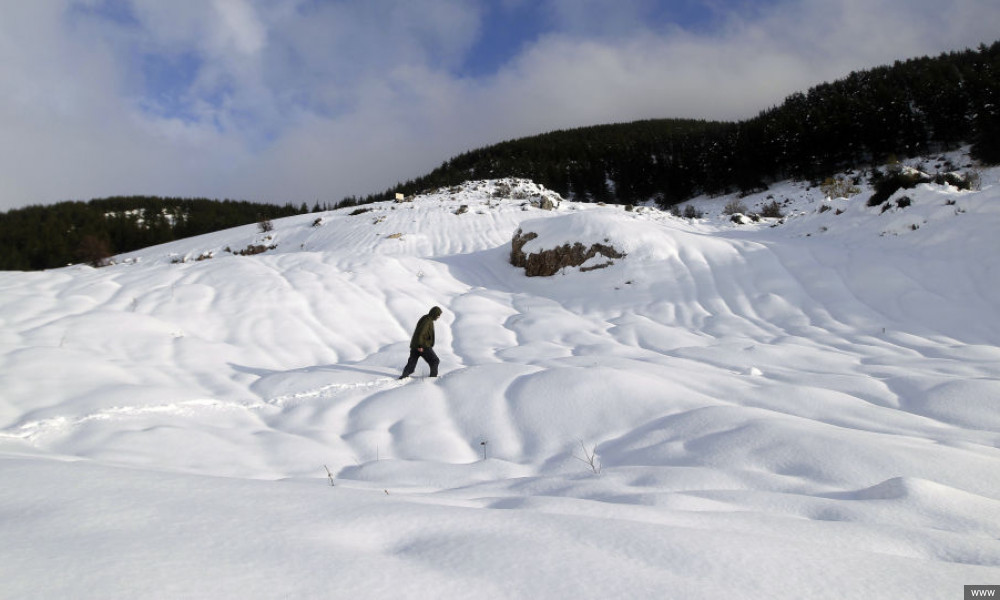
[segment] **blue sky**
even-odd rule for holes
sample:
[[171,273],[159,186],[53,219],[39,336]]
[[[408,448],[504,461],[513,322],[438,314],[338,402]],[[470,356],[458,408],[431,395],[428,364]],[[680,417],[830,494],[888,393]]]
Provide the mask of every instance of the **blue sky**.
[[287,202],[335,202],[348,195],[365,195],[427,172],[455,154],[495,142],[556,129],[657,117],[742,119],[781,102],[786,95],[876,64],[995,42],[1000,3],[992,0],[465,0],[48,0],[0,4],[0,126],[7,142],[0,146],[0,208],[122,194],[201,196]]
[[[618,3],[619,10],[580,10],[575,16],[566,15],[566,9],[542,2],[507,2],[495,1],[484,4],[482,32],[469,51],[458,74],[473,77],[487,76],[499,70],[528,46],[547,34],[571,35],[588,38],[611,38],[629,35],[641,27],[660,32],[674,28],[681,28],[692,31],[705,31],[727,14],[745,12],[751,8],[745,1],[726,1],[706,2],[699,0],[676,0],[669,2],[650,1]],[[756,2],[757,7],[775,2]],[[602,3],[579,2],[581,5]]]

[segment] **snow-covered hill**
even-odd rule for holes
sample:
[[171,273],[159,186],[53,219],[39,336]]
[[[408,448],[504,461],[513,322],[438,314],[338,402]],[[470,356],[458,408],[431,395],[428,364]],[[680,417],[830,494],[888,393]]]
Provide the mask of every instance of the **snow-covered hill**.
[[[930,184],[906,191],[909,206],[867,207],[868,190],[837,200],[801,183],[787,183],[742,200],[750,209],[778,200],[787,217],[738,226],[720,212],[730,198],[696,200],[705,217],[690,221],[654,209],[557,203],[552,211],[537,206],[553,193],[524,181],[477,182],[400,202],[280,219],[268,233],[252,225],[122,255],[114,266],[0,275],[0,596],[14,598],[377,598],[838,598],[961,597],[964,584],[1000,583],[1000,188],[997,170],[986,170],[977,192]],[[576,242],[610,244],[626,256],[531,279],[508,262],[516,230],[535,232],[526,253]],[[398,381],[415,321],[435,304],[445,309],[436,329],[443,376]]]

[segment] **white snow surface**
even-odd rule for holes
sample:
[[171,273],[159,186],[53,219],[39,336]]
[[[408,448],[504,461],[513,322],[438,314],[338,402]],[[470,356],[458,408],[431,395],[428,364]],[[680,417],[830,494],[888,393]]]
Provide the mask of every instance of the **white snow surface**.
[[[730,197],[695,200],[708,216],[693,222],[653,209],[560,202],[551,212],[527,204],[547,191],[527,181],[480,182],[397,202],[276,220],[269,234],[247,226],[134,252],[101,269],[79,266],[38,273],[0,274],[0,598],[761,598],[961,598],[964,585],[1000,583],[1000,171],[985,170],[977,192],[930,184],[902,192],[913,204],[887,211],[865,206],[870,190],[846,199],[824,199],[819,189],[790,181],[742,201],[752,208],[778,199],[789,216],[738,227],[718,212]],[[609,243],[628,254],[606,268],[530,278],[507,262],[516,229],[539,233],[526,252],[578,241]],[[434,305],[445,311],[435,326],[442,375],[398,381],[414,323]],[[276,248],[252,257],[231,253],[257,243]]]

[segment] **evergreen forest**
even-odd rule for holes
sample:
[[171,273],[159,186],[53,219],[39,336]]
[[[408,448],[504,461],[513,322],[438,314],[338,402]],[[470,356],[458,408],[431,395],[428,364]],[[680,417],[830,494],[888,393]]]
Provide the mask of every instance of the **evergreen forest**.
[[192,236],[252,223],[265,223],[271,219],[308,212],[308,208],[231,200],[187,199],[131,196],[92,200],[88,202],[69,201],[47,206],[32,206],[0,213],[0,270],[37,270],[64,266],[72,263],[85,262],[97,265],[112,255]]
[[564,130],[506,142],[458,155],[425,176],[361,200],[350,198],[344,202],[368,202],[457,184],[470,179],[517,177],[529,178],[575,201],[629,204],[652,201],[665,208],[701,194],[748,193],[766,189],[769,183],[790,178],[818,181],[840,170],[882,163],[890,158],[913,156],[971,144],[973,157],[987,164],[1000,163],[1000,41],[977,49],[913,59],[855,73],[835,82],[818,85],[744,121],[651,120]]

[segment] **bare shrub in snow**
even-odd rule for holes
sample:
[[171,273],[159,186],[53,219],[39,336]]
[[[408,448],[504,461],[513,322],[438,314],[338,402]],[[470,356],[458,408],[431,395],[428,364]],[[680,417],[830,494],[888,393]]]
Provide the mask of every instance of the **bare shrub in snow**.
[[829,198],[848,198],[861,192],[860,188],[852,182],[841,175],[836,177],[829,177],[822,183],[820,187],[825,196]]
[[775,200],[770,203],[764,206],[760,215],[767,218],[782,218],[784,215],[782,211],[781,205]]
[[247,246],[244,250],[234,252],[234,254],[242,256],[250,256],[260,254],[266,252],[266,251],[275,249],[278,246],[274,245],[265,246],[264,244],[254,245],[252,244]]
[[683,215],[685,218],[692,219],[699,219],[703,217],[703,213],[699,210],[693,205],[690,204],[685,207]]
[[588,466],[595,475],[599,475],[602,469],[602,465],[599,457],[596,452],[596,445],[589,449],[581,440],[580,445],[583,452],[583,456],[573,456],[578,460],[588,465]]
[[731,216],[737,214],[745,214],[747,210],[746,206],[740,201],[737,199],[731,199],[725,206],[722,211],[724,215]]

